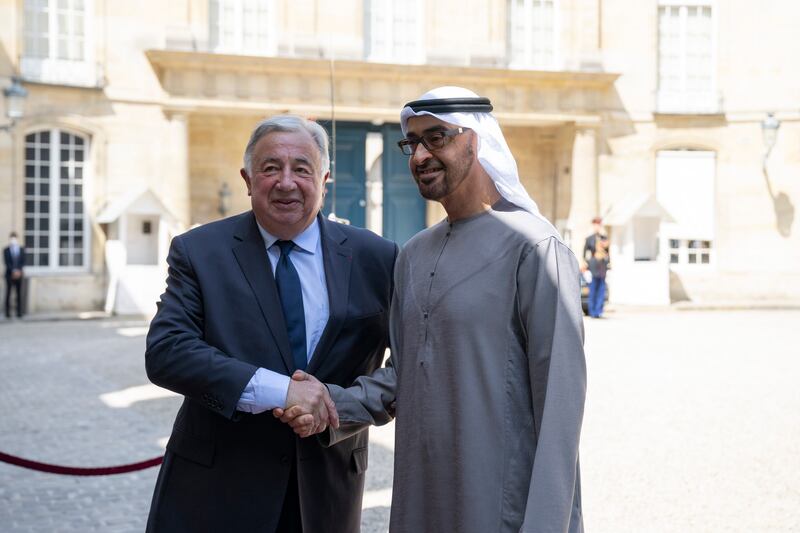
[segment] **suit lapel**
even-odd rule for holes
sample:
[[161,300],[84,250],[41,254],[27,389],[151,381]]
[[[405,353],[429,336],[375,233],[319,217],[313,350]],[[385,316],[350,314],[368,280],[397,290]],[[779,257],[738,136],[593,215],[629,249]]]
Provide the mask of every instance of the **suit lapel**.
[[328,292],[330,313],[328,321],[307,368],[308,373],[313,374],[318,370],[323,359],[329,352],[341,328],[346,317],[349,294],[350,276],[352,261],[352,250],[344,245],[346,237],[336,224],[328,221],[323,216],[318,216],[322,242],[324,268]]
[[276,343],[287,370],[287,375],[294,368],[289,339],[274,278],[262,236],[259,232],[255,218],[252,212],[247,216],[241,217],[234,236],[237,242],[233,245],[233,252],[242,271],[257,300],[263,316]]

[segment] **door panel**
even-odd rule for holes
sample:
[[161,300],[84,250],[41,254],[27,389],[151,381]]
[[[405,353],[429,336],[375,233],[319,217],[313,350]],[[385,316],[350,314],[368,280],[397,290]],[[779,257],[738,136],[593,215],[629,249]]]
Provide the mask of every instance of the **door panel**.
[[387,124],[382,127],[382,132],[384,137],[383,166],[384,197],[383,202],[383,232],[385,237],[402,245],[418,232],[425,228],[425,218],[426,206],[425,201],[421,196],[408,168],[408,156],[403,155],[397,146],[397,142],[402,139],[402,132],[399,125],[393,124]]
[[[365,156],[365,146],[367,130],[366,125],[341,123],[336,123],[336,183],[328,183],[323,212],[327,216],[334,208],[336,216],[348,219],[353,226],[365,227],[366,185]],[[330,123],[323,123],[330,135]],[[333,141],[330,148],[333,150]]]
[[[383,176],[383,236],[401,245],[425,227],[426,206],[408,169],[407,157],[401,153],[396,144],[403,136],[398,124],[387,124],[380,128],[383,138],[382,172]],[[375,127],[364,123],[336,123],[336,184],[328,184],[323,213],[327,216],[334,207],[335,194],[335,214],[339,217],[348,219],[352,225],[366,227],[366,140],[368,131],[375,131]],[[331,133],[330,123],[323,123],[324,127]]]

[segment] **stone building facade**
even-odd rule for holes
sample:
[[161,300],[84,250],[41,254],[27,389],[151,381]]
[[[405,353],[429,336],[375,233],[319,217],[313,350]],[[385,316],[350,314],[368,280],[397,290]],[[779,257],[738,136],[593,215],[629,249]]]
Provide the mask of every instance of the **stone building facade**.
[[[288,111],[320,120],[336,135],[336,179],[328,194],[325,210],[401,242],[420,229],[443,218],[442,209],[419,199],[397,148],[399,106],[438,85],[462,85],[490,98],[519,165],[521,181],[579,255],[593,216],[603,215],[612,238],[615,271],[610,293],[623,303],[707,302],[756,299],[800,302],[800,239],[795,206],[800,198],[800,73],[795,29],[800,21],[800,5],[791,2],[758,4],[739,0],[404,0],[193,0],[124,2],[117,0],[0,0],[0,86],[19,76],[28,92],[24,117],[0,135],[0,234],[19,231],[28,250],[28,304],[31,311],[110,309],[119,312],[152,312],[152,303],[163,286],[165,254],[170,237],[194,225],[246,210],[250,204],[238,173],[249,132],[258,119]],[[776,140],[768,153],[764,140],[765,124]],[[666,292],[651,297],[645,288],[663,286]]]

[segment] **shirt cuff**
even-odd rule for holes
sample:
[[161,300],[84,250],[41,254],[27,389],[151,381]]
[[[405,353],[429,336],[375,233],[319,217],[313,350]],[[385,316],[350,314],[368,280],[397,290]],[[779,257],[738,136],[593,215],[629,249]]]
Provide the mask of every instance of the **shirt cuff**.
[[276,408],[285,408],[290,377],[275,372],[264,368],[258,368],[244,389],[237,405],[237,410],[256,414]]

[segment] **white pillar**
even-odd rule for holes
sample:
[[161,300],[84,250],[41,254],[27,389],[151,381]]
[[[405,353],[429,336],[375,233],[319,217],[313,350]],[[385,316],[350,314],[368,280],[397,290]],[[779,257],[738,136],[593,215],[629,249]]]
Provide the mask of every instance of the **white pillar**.
[[177,222],[180,226],[179,231],[191,224],[191,216],[189,162],[189,146],[188,115],[179,113],[173,113],[168,116],[169,120],[166,144],[169,148],[164,155],[164,170],[162,185],[154,187],[163,202],[177,218]]
[[588,127],[577,127],[573,144],[571,172],[572,177],[571,186],[571,201],[568,225],[571,233],[573,246],[582,245],[583,238],[591,232],[591,218],[600,215],[597,137],[596,129]]

